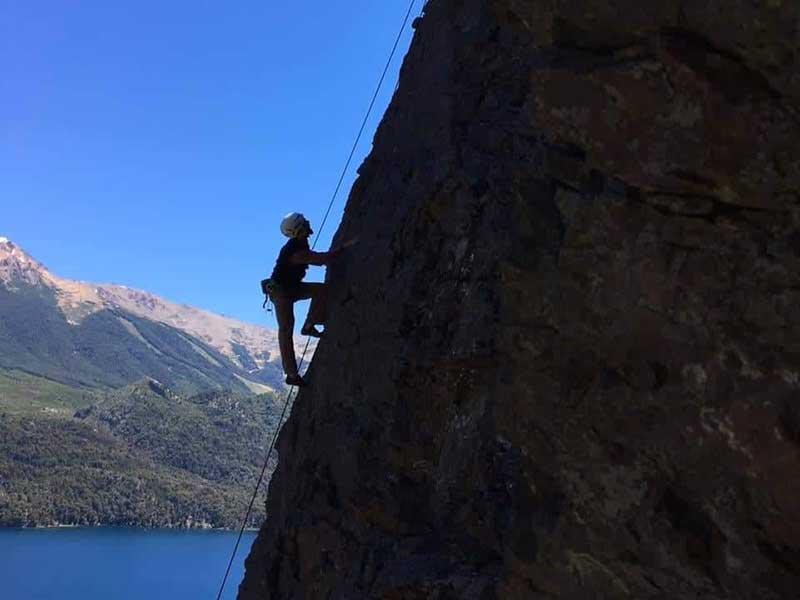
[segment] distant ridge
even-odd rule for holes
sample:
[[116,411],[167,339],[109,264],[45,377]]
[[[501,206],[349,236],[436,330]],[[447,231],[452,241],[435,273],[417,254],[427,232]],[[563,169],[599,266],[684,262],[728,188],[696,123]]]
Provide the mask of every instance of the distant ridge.
[[226,388],[262,392],[282,386],[276,330],[245,322],[187,305],[176,303],[146,291],[115,284],[97,284],[60,278],[6,236],[0,236],[0,291],[5,297],[0,306],[0,367],[20,369],[68,383],[91,387],[124,385],[143,377],[155,377],[183,393]]

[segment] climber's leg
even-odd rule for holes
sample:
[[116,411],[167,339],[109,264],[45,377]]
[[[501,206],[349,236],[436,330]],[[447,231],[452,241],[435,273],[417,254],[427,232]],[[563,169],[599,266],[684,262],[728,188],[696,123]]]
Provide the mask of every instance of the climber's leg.
[[302,380],[299,376],[293,341],[293,330],[295,322],[294,311],[294,298],[284,290],[276,289],[272,295],[278,326],[279,345],[284,372],[287,376],[287,382],[291,385],[301,385]]
[[311,298],[311,305],[309,309],[308,315],[301,330],[302,335],[309,335],[315,337],[321,337],[322,333],[314,327],[317,324],[324,324],[327,319],[328,297],[328,288],[326,284],[320,283],[302,283],[298,291],[299,298]]

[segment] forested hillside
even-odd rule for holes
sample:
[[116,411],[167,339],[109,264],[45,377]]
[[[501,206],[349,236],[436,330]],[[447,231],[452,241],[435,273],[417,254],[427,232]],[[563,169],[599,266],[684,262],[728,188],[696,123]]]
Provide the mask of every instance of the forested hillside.
[[[105,395],[72,416],[64,416],[63,409],[36,412],[11,410],[0,394],[0,526],[105,525],[188,527],[238,527],[263,462],[269,437],[278,420],[274,395],[249,396],[223,392],[213,392],[187,398],[174,393],[151,379]],[[263,516],[260,512],[252,517],[249,524],[256,527]]]

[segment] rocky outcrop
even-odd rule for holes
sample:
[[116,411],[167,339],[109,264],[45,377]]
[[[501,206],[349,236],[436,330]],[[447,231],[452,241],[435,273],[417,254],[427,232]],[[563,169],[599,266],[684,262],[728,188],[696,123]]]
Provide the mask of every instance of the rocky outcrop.
[[252,550],[239,599],[464,598],[795,598],[800,585],[800,166],[799,4],[785,1],[707,0],[703,2],[430,0],[403,68],[400,84],[349,199],[338,240],[360,235],[360,243],[330,274],[336,311],[279,442],[280,463],[270,487],[267,522]]

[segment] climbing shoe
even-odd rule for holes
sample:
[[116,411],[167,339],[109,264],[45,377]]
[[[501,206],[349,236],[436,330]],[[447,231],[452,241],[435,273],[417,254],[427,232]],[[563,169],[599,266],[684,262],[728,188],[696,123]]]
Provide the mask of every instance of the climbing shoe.
[[304,325],[301,329],[301,334],[307,336],[318,338],[323,337],[324,333],[315,328],[313,325]]
[[302,387],[306,385],[306,383],[302,377],[298,374],[296,375],[288,375],[285,380],[287,385],[292,386]]

